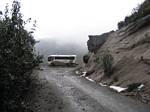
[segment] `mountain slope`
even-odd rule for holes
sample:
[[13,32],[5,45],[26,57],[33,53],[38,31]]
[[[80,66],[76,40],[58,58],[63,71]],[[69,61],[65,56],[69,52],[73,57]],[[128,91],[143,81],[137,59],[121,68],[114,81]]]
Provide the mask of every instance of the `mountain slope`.
[[[149,22],[148,20],[147,22],[147,18],[150,19],[148,16],[146,19],[142,19],[139,21],[133,24],[133,23],[117,31],[112,31],[98,36],[98,35],[89,36],[88,44],[89,54],[90,58],[87,64],[84,65],[83,70],[83,71],[87,71],[87,75],[96,81],[105,83],[109,85],[115,85],[125,87],[130,84],[137,83],[143,83],[145,86],[144,90],[144,94],[146,94],[150,95],[150,27]],[[112,56],[114,60],[113,63],[113,74],[109,77],[105,77],[103,68],[102,67],[101,63],[100,58],[103,54],[103,53],[107,51],[109,51],[109,52]],[[98,42],[99,39],[99,44]]]

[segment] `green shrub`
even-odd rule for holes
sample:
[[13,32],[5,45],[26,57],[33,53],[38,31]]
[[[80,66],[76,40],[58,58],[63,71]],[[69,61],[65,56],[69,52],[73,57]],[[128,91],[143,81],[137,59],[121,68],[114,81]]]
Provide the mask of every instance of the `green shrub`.
[[83,61],[86,65],[88,63],[90,56],[88,55],[84,55],[83,57]]
[[12,9],[10,10],[9,10],[7,5],[4,14],[4,16],[2,12],[0,14],[0,105],[0,111],[3,112],[28,112],[26,106],[22,103],[25,96],[29,88],[32,81],[32,79],[31,72],[34,66],[38,64],[40,57],[35,55],[34,46],[36,42],[32,34],[34,32],[32,31],[27,31],[24,26],[28,23],[22,19],[22,15],[20,12],[20,4],[19,2],[15,0],[12,5]]
[[111,54],[107,51],[107,52],[104,53],[101,58],[102,66],[104,71],[104,75],[109,77],[110,76],[112,75],[113,71],[113,58]]

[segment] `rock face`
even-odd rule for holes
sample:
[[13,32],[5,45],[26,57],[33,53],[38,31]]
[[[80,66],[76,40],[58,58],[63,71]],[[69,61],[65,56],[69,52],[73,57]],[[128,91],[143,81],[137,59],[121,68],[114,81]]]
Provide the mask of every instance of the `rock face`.
[[[90,35],[87,43],[89,52],[91,52],[90,57],[88,62],[84,67],[84,71],[88,72],[89,71],[95,71],[89,75],[93,80],[111,85],[115,85],[125,87],[130,84],[135,83],[144,83],[145,85],[145,90],[144,92],[150,95],[150,43],[150,26],[149,22],[150,20],[150,16],[148,16],[126,27],[114,32],[110,32],[100,35]],[[113,67],[114,69],[113,73],[111,77],[107,78],[104,77],[104,71],[101,66],[99,59],[102,54],[103,56],[103,52],[105,51],[108,50],[113,57],[114,59]]]
[[91,52],[96,53],[99,48],[104,44],[108,37],[111,32],[107,32],[109,33],[105,33],[101,35],[89,35],[89,40],[87,42],[88,50]]

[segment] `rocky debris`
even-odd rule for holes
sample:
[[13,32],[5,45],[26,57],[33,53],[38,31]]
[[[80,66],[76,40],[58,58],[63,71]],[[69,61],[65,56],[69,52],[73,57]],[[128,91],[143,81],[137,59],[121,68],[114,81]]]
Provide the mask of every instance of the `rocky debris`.
[[85,75],[86,77],[94,73],[96,71],[94,70],[90,70],[88,71],[87,71]]
[[140,83],[134,83],[127,85],[127,87],[126,92],[139,91],[144,87],[144,85]]
[[124,93],[120,93],[122,94],[129,97],[136,99],[142,102],[143,103],[150,104],[150,96],[147,94],[139,92],[122,92]]
[[[81,76],[79,77],[87,77],[96,71],[94,70],[89,70],[91,71],[83,72],[79,75]],[[79,71],[76,71],[75,73],[77,74],[77,72],[79,73]]]
[[146,60],[148,61],[144,61],[145,64],[150,65],[150,60]]
[[138,62],[143,62],[145,64],[150,65],[150,59],[146,59],[142,56],[141,55],[141,60]]
[[[127,50],[131,50],[139,46],[143,45],[147,43],[148,45],[150,42],[150,33],[146,33],[142,38],[135,40],[135,42],[128,46],[124,48],[119,48],[122,49]],[[128,42],[128,44],[129,44],[129,43]]]

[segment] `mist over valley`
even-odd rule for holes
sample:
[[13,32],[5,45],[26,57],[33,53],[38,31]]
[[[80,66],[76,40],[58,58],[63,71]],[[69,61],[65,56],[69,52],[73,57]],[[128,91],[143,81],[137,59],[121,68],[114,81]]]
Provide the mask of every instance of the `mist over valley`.
[[77,62],[79,65],[82,61],[82,59],[83,55],[87,53],[88,52],[87,50],[86,41],[85,44],[82,42],[77,42],[79,43],[73,42],[70,38],[70,41],[71,42],[62,40],[51,38],[52,39],[48,38],[50,39],[44,38],[46,39],[40,39],[38,44],[37,42],[36,49],[37,51],[44,56],[43,60],[45,64],[47,61],[48,54],[49,55],[77,55]]

